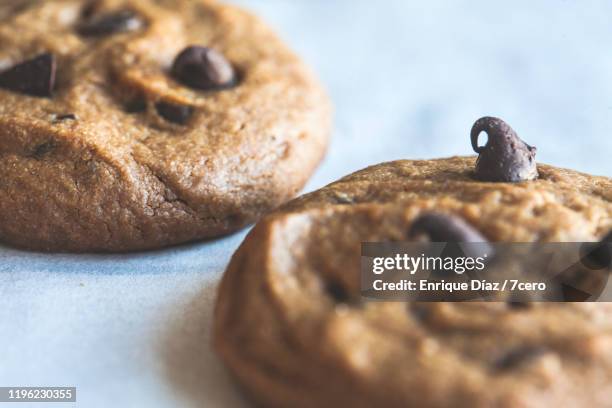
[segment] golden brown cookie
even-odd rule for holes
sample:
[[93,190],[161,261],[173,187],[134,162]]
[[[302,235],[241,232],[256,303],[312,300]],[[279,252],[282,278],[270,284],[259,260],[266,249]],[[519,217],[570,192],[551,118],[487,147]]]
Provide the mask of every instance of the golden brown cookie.
[[296,199],[259,222],[234,255],[221,284],[215,314],[214,340],[216,350],[246,391],[263,407],[296,407],[492,407],[609,406],[612,389],[612,305],[605,303],[535,303],[518,306],[512,302],[438,303],[364,302],[360,295],[360,242],[406,241],[414,219],[429,210],[452,215],[464,220],[490,241],[526,242],[597,241],[612,229],[612,180],[541,164],[536,171],[516,172],[514,164],[508,164],[509,174],[527,174],[530,181],[515,183],[478,181],[475,157],[455,157],[441,160],[399,161],[376,165],[350,175],[322,189]]
[[298,193],[326,151],[330,126],[330,102],[318,82],[298,58],[260,20],[239,9],[206,0],[111,0],[89,1],[59,0],[21,0],[0,3],[0,241],[33,249],[61,251],[122,251],[152,248],[225,234],[244,226]]

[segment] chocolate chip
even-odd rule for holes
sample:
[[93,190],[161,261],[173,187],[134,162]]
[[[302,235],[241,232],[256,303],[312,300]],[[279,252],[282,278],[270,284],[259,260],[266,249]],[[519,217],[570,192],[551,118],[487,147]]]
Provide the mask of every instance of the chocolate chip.
[[337,302],[342,303],[346,303],[349,301],[350,297],[347,291],[340,283],[333,281],[328,281],[325,288],[327,293]]
[[175,79],[192,88],[206,90],[213,90],[226,88],[235,84],[235,75],[233,67],[225,58],[222,54],[210,48],[198,46],[189,46],[182,51],[176,58],[172,67],[172,74]]
[[52,119],[53,123],[58,123],[64,121],[73,120],[77,120],[77,116],[73,113],[67,113],[63,114],[54,114]]
[[143,21],[136,13],[130,10],[122,10],[120,11],[114,12],[98,15],[99,16],[94,15],[89,18],[80,24],[77,28],[78,33],[84,36],[103,36],[118,33],[139,30],[143,25]]
[[100,5],[100,0],[89,0],[82,6],[81,13],[81,18],[86,19],[91,19],[99,7]]
[[431,317],[432,313],[430,307],[425,303],[416,302],[407,304],[408,310],[417,321],[423,323],[427,322]]
[[521,347],[511,350],[493,363],[494,370],[505,371],[515,369],[538,358],[547,353],[548,350],[544,347],[540,346],[524,346],[526,347]]
[[55,144],[52,142],[46,142],[37,146],[36,146],[32,154],[33,158],[40,158],[50,152],[55,148]]
[[582,265],[592,270],[600,270],[612,266],[612,230],[597,243],[584,243],[580,249]]
[[[475,177],[481,181],[502,182],[517,182],[537,179],[538,175],[537,166],[535,161],[536,149],[522,141],[511,127],[501,119],[493,117],[484,117],[477,120],[471,129],[471,143],[474,150],[479,156],[476,165]],[[478,146],[479,134],[484,131],[488,136],[488,140],[485,146]]]
[[190,106],[183,105],[179,105],[166,102],[158,102],[155,106],[157,111],[159,115],[168,121],[174,123],[183,125],[188,121],[194,112],[194,108]]
[[563,300],[566,302],[584,302],[590,298],[591,294],[581,290],[577,288],[572,285],[562,283],[561,288],[563,296]]
[[475,258],[485,258],[485,262],[489,261],[494,254],[494,248],[489,244],[487,239],[477,230],[462,219],[456,216],[435,212],[426,212],[414,219],[408,232],[408,238],[415,238],[422,235],[427,237],[430,242],[462,243],[454,245],[449,244],[444,249],[446,255],[453,257],[465,256]]
[[523,301],[513,300],[507,302],[507,304],[508,308],[517,310],[521,310],[530,309],[531,307],[531,303]]
[[510,294],[506,300],[507,308],[517,310],[522,310],[529,309],[533,307],[533,297],[531,294],[514,292]]
[[435,212],[426,212],[417,217],[412,223],[409,232],[409,237],[414,237],[421,234],[425,235],[433,242],[487,242],[487,239],[483,236],[473,227],[460,218],[456,216]]
[[147,107],[145,98],[143,97],[135,97],[135,98],[128,100],[126,104],[124,105],[126,112],[131,113],[139,113],[145,111]]
[[43,97],[51,97],[54,88],[56,76],[56,60],[54,55],[50,53],[43,53],[31,59],[20,63],[0,73],[0,87],[29,95]]

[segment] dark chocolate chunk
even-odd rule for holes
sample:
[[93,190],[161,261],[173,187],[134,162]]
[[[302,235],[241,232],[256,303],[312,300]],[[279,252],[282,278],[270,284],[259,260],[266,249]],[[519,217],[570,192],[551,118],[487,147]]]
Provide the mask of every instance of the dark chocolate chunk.
[[118,33],[139,30],[143,25],[143,21],[136,13],[130,10],[122,10],[120,11],[92,16],[80,24],[77,28],[78,33],[84,36],[103,36]]
[[157,111],[159,115],[168,121],[174,123],[183,125],[187,123],[194,111],[194,107],[183,105],[179,105],[166,102],[158,102],[155,106]]
[[172,71],[172,76],[182,83],[192,88],[206,90],[213,90],[226,88],[235,84],[235,73],[232,66],[221,53],[209,48],[198,46],[189,46],[182,51],[176,58],[173,64]]
[[[536,149],[522,141],[511,127],[501,119],[493,117],[484,117],[477,120],[471,129],[471,143],[474,150],[479,156],[477,161],[475,174],[476,178],[483,181],[500,182],[517,182],[537,179],[538,175],[537,166],[535,161]],[[484,131],[488,136],[487,143],[483,146],[478,146],[479,134]]]
[[0,73],[0,87],[13,91],[23,93],[29,95],[43,97],[51,97],[54,88],[56,77],[56,60],[54,55],[50,53],[43,53],[29,60],[20,63]]
[[547,353],[548,350],[544,347],[540,346],[524,346],[526,347],[521,347],[511,350],[493,363],[493,367],[498,371],[507,371],[518,368],[523,365],[533,361]]

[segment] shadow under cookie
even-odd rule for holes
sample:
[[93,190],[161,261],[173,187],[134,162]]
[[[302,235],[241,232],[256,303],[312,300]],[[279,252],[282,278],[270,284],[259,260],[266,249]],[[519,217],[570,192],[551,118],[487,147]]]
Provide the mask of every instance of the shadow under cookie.
[[211,338],[212,316],[217,287],[217,283],[210,282],[195,297],[187,302],[173,319],[169,321],[168,327],[158,346],[163,374],[171,388],[183,399],[190,402],[190,406],[212,406],[234,408],[250,406],[242,396],[241,392],[232,380],[230,375],[213,352],[211,346]]

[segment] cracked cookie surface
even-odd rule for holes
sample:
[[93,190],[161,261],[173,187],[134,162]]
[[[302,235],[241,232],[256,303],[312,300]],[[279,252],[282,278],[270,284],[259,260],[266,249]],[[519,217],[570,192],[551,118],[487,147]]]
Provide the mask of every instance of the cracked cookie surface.
[[[148,249],[225,234],[240,228],[297,194],[325,153],[330,125],[330,104],[317,79],[262,21],[242,10],[207,0],[103,0],[94,2],[69,0],[20,0],[0,5],[0,73],[42,53],[54,55],[55,70],[50,97],[32,96],[0,86],[0,241],[30,249],[61,251],[122,251]],[[172,62],[181,51],[192,44],[210,47],[225,56],[235,71],[237,80],[233,86],[217,90],[192,89],[171,76]]]
[[539,164],[539,179],[520,183],[493,183],[474,180],[475,157],[455,157],[446,159],[384,163],[361,170],[323,188],[293,200],[257,224],[234,255],[222,280],[216,305],[214,335],[216,350],[247,392],[262,406],[285,407],[383,406],[388,407],[513,407],[586,406],[609,407],[612,388],[612,305],[605,303],[546,303],[522,305],[502,302],[438,303],[363,302],[360,296],[360,242],[406,241],[412,221],[422,213],[433,210],[461,217],[491,241],[522,242],[597,241],[612,229],[612,179]]

